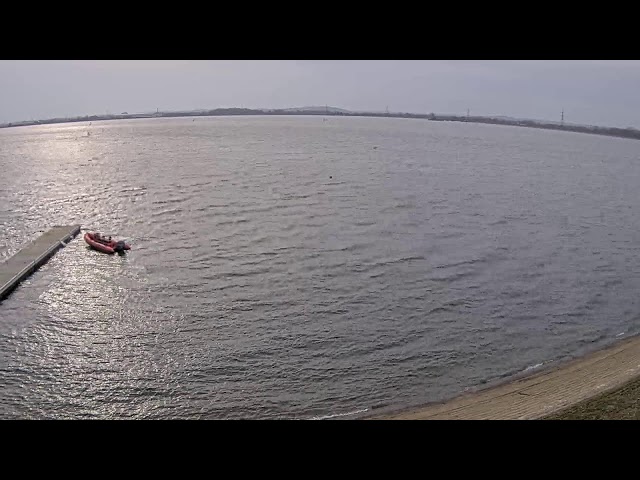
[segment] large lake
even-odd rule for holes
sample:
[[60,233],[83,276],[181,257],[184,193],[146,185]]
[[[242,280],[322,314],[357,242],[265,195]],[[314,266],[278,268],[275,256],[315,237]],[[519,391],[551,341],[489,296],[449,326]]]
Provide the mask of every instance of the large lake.
[[0,418],[188,418],[192,419],[353,418],[437,401],[593,350],[640,331],[640,141],[515,127],[381,118],[297,117],[198,117],[66,124],[0,129],[0,263],[51,225],[77,224],[128,239],[134,248],[123,257],[90,251],[80,235],[0,304]]

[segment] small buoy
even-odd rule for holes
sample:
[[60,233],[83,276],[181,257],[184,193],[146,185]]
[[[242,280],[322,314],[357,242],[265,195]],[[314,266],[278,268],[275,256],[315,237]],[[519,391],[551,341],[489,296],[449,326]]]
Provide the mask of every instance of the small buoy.
[[373,149],[377,149],[379,147],[375,146],[374,145]]
[[332,179],[332,176],[329,176],[330,179]]

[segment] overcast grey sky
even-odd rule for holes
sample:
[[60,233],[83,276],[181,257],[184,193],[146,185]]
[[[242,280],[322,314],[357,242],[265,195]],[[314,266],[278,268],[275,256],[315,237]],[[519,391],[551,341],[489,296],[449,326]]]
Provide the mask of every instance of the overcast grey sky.
[[640,128],[640,61],[444,61],[160,61],[130,61],[0,61],[0,122],[91,114],[151,111],[225,107],[276,108],[315,105],[327,105],[354,110],[383,110],[388,106],[391,111],[466,114],[467,107],[475,115],[502,115],[559,121],[562,108],[567,122]]

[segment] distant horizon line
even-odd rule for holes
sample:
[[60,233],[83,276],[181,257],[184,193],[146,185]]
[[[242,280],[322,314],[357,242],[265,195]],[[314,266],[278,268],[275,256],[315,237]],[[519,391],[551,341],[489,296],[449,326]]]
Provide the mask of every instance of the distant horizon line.
[[523,121],[533,121],[546,123],[605,128],[636,128],[634,127],[612,127],[562,121],[541,119],[532,117],[516,117],[508,115],[496,114],[473,115],[465,114],[431,112],[427,113],[394,111],[388,110],[353,110],[327,105],[323,106],[314,105],[310,106],[274,108],[242,107],[224,107],[166,110],[144,111],[132,113],[125,111],[121,113],[88,114],[71,116],[59,116],[37,119],[10,121],[0,123],[0,127],[13,126],[19,126],[41,122],[51,122],[55,120],[76,121],[83,121],[88,118],[99,118],[128,116],[132,117],[138,115],[158,116],[162,114],[191,114],[186,116],[198,116],[193,114],[198,113],[205,117],[204,112],[211,112],[229,110],[241,110],[263,112],[285,112],[306,111],[318,114],[326,109],[328,113],[343,112],[347,114],[369,114],[394,116],[399,115],[426,116],[430,115],[466,118],[481,118],[504,119]]
[[425,119],[432,121],[456,121],[460,122],[494,124],[569,131],[610,136],[629,138],[640,140],[640,131],[634,127],[615,127],[599,126],[561,121],[541,120],[537,119],[512,117],[504,115],[470,115],[469,109],[465,115],[434,113],[413,113],[385,111],[363,111],[349,110],[327,105],[323,106],[314,106],[279,108],[220,107],[213,109],[172,110],[160,111],[158,107],[155,112],[132,113],[124,112],[117,114],[108,113],[100,115],[89,115],[69,117],[56,117],[47,119],[0,123],[0,128],[7,128],[48,124],[76,123],[88,121],[103,121],[127,119],[218,116],[269,115],[351,116]]

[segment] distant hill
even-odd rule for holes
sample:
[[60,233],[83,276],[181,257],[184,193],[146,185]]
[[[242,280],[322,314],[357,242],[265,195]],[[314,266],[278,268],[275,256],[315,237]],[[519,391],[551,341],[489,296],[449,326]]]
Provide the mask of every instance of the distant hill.
[[307,106],[303,107],[283,109],[280,111],[289,112],[322,111],[326,111],[330,113],[352,113],[348,110],[342,109],[336,107],[326,106]]

